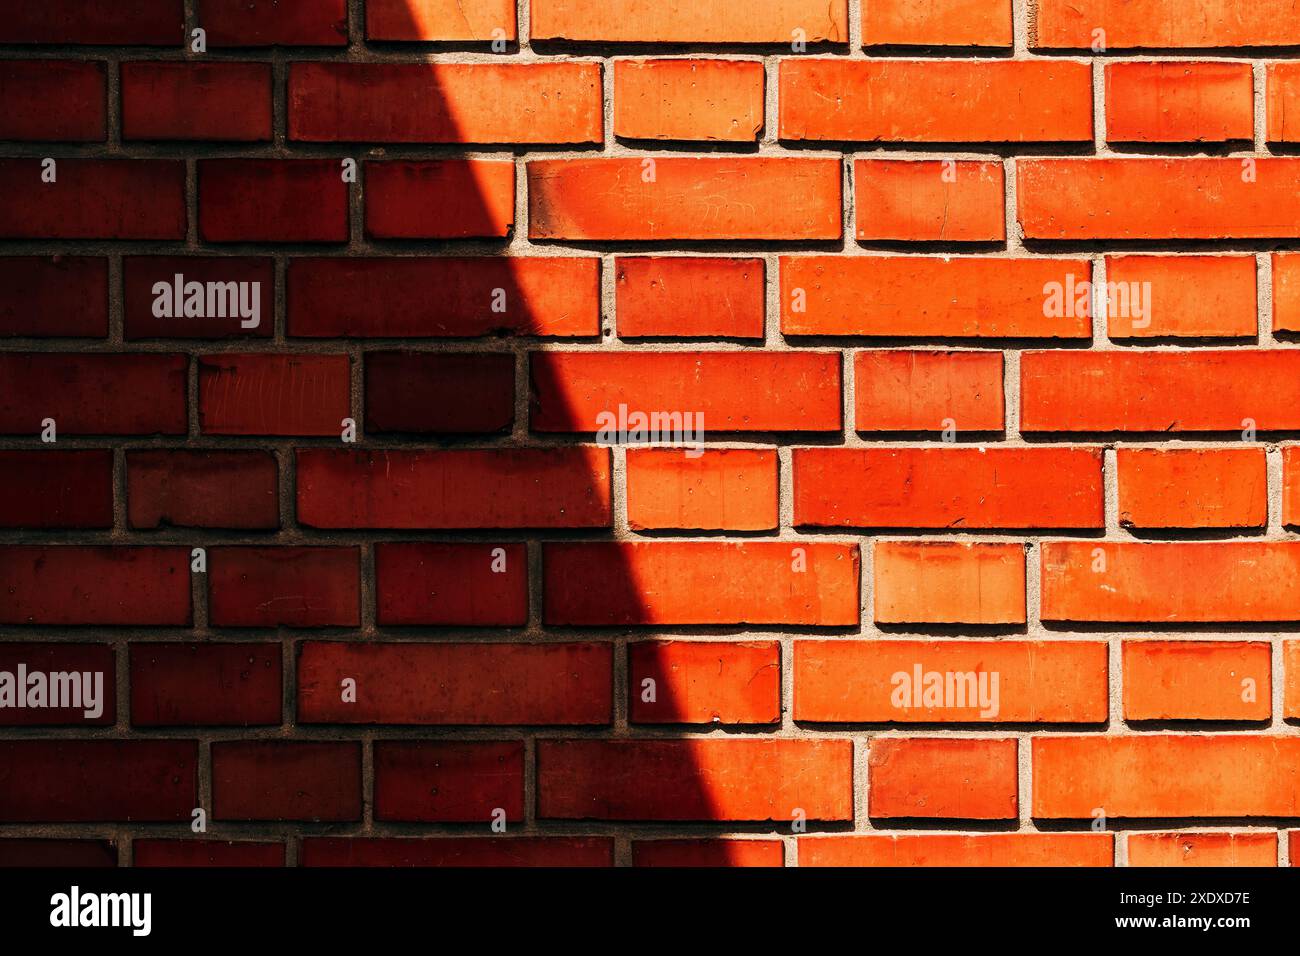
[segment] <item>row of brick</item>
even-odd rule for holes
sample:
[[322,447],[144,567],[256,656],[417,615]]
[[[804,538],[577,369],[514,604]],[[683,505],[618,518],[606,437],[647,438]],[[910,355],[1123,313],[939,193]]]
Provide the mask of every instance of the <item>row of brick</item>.
[[[1106,255],[1106,287],[1088,260],[888,256],[779,258],[780,326],[786,336],[847,335],[931,338],[1088,339],[1092,332],[1094,305],[1106,304],[1108,336],[1117,341],[1169,338],[1255,339],[1258,332],[1258,262],[1249,255]],[[601,261],[593,257],[407,257],[399,258],[293,258],[287,263],[286,332],[290,337],[421,338],[496,336],[595,337],[601,330]],[[274,333],[275,261],[255,256],[127,256],[122,259],[123,334],[126,339],[269,338]],[[762,340],[765,336],[766,263],[757,257],[615,256],[615,322],[620,339],[675,338]],[[0,256],[0,337],[106,337],[109,332],[109,262],[103,257],[75,256]],[[1272,331],[1300,333],[1300,254],[1272,253]],[[244,300],[231,299],[223,290],[231,283],[246,283]],[[909,206],[917,224],[933,211],[924,203]],[[904,179],[926,163],[902,163]],[[409,197],[390,208],[423,208]],[[938,360],[931,368],[976,358]],[[985,381],[992,365],[978,366]]]
[[[785,61],[780,68],[779,137],[784,140],[915,142],[1093,142],[1092,75],[1086,63],[1004,61],[809,61]],[[600,143],[603,135],[600,68],[592,64],[343,65],[297,63],[289,72],[289,137],[298,141],[523,142]],[[613,61],[614,135],[637,140],[755,142],[765,130],[765,68],[758,60],[632,59]],[[263,142],[272,140],[272,66],[266,62],[128,61],[119,67],[122,139]],[[1106,136],[1114,143],[1252,142],[1254,138],[1254,84],[1252,64],[1173,61],[1109,64],[1105,70]],[[102,61],[0,60],[0,140],[104,142],[107,137],[107,66]],[[1299,142],[1300,64],[1269,63],[1266,74],[1267,140],[1274,143]],[[528,111],[522,118],[497,109],[502,99]],[[426,111],[412,115],[408,104],[418,95]],[[995,101],[1004,108],[971,119]],[[429,103],[434,88],[443,102]]]
[[[756,0],[741,7],[723,0],[699,0],[683,10],[638,0],[527,0],[532,40],[620,43],[815,44],[846,46],[849,41],[849,0]],[[1226,0],[1138,0],[1119,4],[1106,0],[1033,0],[1029,41],[1031,49],[1213,48],[1298,45],[1300,36],[1289,0],[1256,0],[1245,10]],[[0,43],[179,45],[184,40],[183,0],[139,0],[126,12],[111,0],[50,0],[11,13],[0,26]],[[1010,48],[1013,42],[1012,0],[942,0],[921,5],[902,0],[876,0],[862,5],[861,32],[863,46],[936,46]],[[282,0],[273,7],[230,0],[197,0],[196,19],[213,46],[342,46],[349,41],[346,0]],[[514,41],[518,36],[515,0],[365,0],[365,39],[380,41],[465,42]]]
[[[856,627],[860,624],[859,545],[803,539],[791,541],[572,542],[543,544],[543,622],[551,626],[762,625]],[[1042,544],[1042,620],[1049,622],[1167,623],[1282,622],[1300,618],[1300,541],[1180,542],[1051,541]],[[0,623],[49,626],[114,625],[188,627],[192,622],[189,548],[176,546],[15,546],[0,546],[0,568],[10,585],[0,596]],[[883,625],[1022,625],[1027,622],[1024,544],[884,541],[874,545],[874,620]],[[208,567],[209,621],[217,627],[358,627],[361,550],[354,547],[250,547],[211,548]],[[522,545],[459,545],[396,543],[378,545],[379,623],[390,625],[516,626],[525,623],[527,585]],[[355,521],[392,487],[364,501],[316,506]],[[406,513],[389,523],[409,523]],[[455,565],[476,556],[473,566]]]
[[[528,161],[529,238],[552,241],[616,241],[703,240],[792,241],[838,240],[842,237],[842,164],[838,158],[738,157],[621,157]],[[1187,240],[1293,238],[1300,236],[1300,158],[1024,159],[1016,163],[1019,223],[1027,240]],[[32,159],[0,159],[0,174],[10,185],[7,204],[0,208],[0,238],[51,239],[185,240],[187,231],[186,164],[183,160]],[[350,238],[346,162],[333,159],[206,159],[198,161],[198,234],[207,242],[345,242]],[[1002,240],[1002,167],[979,161],[859,161],[857,239]],[[514,166],[493,162],[382,163],[366,226],[376,238],[501,237],[511,230]],[[455,191],[466,216],[452,225],[428,213]],[[463,192],[481,182],[491,199],[475,200]],[[951,197],[959,214],[950,227],[944,220]],[[1165,212],[1179,207],[1180,217],[1171,221]]]
[[[787,667],[793,671],[792,717],[807,724],[1102,724],[1108,719],[1108,647],[1102,641],[952,640],[842,640],[797,640]],[[306,642],[299,647],[296,720],[300,724],[405,725],[608,725],[612,720],[613,650],[609,644],[341,644]],[[776,641],[716,642],[674,640],[634,642],[628,652],[628,716],[633,724],[773,725],[781,721],[781,652]],[[130,722],[133,727],[198,726],[278,726],[284,721],[280,644],[150,643],[129,647]],[[1128,721],[1268,721],[1273,717],[1271,645],[1264,641],[1130,640],[1122,645],[1123,718]],[[92,708],[82,699],[69,706],[7,707],[0,711],[0,726],[113,726],[116,722],[115,651],[104,644],[0,643],[0,669],[8,674],[99,673],[104,684]],[[1283,642],[1283,718],[1300,719],[1300,640]],[[346,681],[352,680],[352,700],[345,699]]]
[[[537,817],[544,820],[849,822],[854,818],[854,741],[838,738],[646,739],[642,740],[543,739],[536,742]],[[1156,735],[1038,737],[1030,741],[1032,777],[1031,815],[1036,819],[1207,817],[1294,817],[1300,815],[1300,740],[1287,735]],[[198,801],[199,744],[194,740],[0,740],[0,816],[10,822],[189,821]],[[1013,821],[1019,818],[1017,738],[876,736],[868,743],[868,813],[876,819]],[[254,740],[211,743],[212,819],[219,821],[361,821],[363,812],[362,742]],[[383,821],[488,823],[499,808],[510,822],[524,819],[524,747],[522,741],[378,741],[373,744],[375,817]]]

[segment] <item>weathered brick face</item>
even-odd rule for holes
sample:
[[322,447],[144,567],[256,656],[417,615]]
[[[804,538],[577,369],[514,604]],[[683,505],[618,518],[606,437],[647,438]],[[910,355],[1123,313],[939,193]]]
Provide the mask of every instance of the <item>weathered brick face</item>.
[[44,0],[0,15],[0,865],[432,865],[1077,866],[1290,863],[1300,848],[1300,640],[1300,428],[1300,68],[1300,18],[1288,0]]

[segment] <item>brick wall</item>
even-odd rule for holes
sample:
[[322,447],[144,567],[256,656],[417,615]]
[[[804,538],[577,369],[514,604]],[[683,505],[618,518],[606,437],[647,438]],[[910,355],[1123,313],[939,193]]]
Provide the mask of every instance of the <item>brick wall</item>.
[[[1300,818],[1300,452],[1300,252],[1300,23],[1291,0],[519,0],[46,0],[0,7],[0,864],[1274,865],[1291,861],[1290,830]],[[703,416],[705,450],[627,446],[596,434],[619,411]],[[40,705],[30,683],[4,703],[21,673],[103,675],[99,707]],[[240,313],[218,309],[227,282],[247,293]]]

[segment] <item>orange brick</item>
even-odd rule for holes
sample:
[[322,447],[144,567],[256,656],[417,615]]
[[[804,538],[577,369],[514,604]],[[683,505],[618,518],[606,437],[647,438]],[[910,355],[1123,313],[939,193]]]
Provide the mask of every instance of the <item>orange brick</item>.
[[855,429],[860,432],[887,431],[939,432],[950,427],[958,431],[999,431],[1004,427],[1003,356],[999,352],[886,350],[858,352],[855,357]]
[[1266,456],[1263,447],[1200,449],[1144,449],[1120,448],[1117,453],[1120,517],[1121,525],[1139,528],[1262,528],[1267,522],[1268,498]]
[[1108,818],[1225,817],[1292,817],[1300,810],[1300,737],[1268,735],[1200,735],[1146,734],[1138,736],[1036,737],[1032,745],[1033,817],[1043,819],[1089,819],[1100,809]]
[[617,325],[620,338],[652,337],[757,339],[764,336],[765,312],[765,270],[763,260],[754,258],[688,257],[620,257],[615,260]]
[[886,240],[972,242],[1005,240],[1004,173],[1000,163],[969,161],[858,160],[855,164],[856,230],[858,240]]
[[903,738],[875,737],[869,746],[869,813],[874,818],[944,818],[978,820],[1014,819],[1017,814],[1017,740],[1009,739]]
[[792,240],[837,239],[841,237],[841,169],[838,159],[772,158],[616,157],[610,158],[529,161],[528,166],[530,238],[554,240]]
[[655,60],[617,60],[614,65],[614,131],[617,136],[632,139],[657,140],[754,142],[764,127],[764,66],[758,61],[659,59]]
[[1205,867],[1275,867],[1277,863],[1278,836],[1274,833],[1251,832],[1237,833],[1208,832],[1202,833],[1177,832],[1173,833],[1132,833],[1127,837],[1128,865],[1135,867],[1174,867],[1178,866]]
[[1221,142],[1235,140],[1253,140],[1253,72],[1250,63],[1175,62],[1149,63],[1108,64],[1105,75],[1106,89],[1107,138],[1111,142]]
[[926,448],[800,448],[793,452],[794,524],[806,527],[915,528],[953,529],[1102,528],[1104,521],[1101,451],[1091,448],[930,447]]
[[1274,331],[1291,332],[1300,332],[1300,254],[1276,253],[1272,255],[1273,277],[1273,295]]
[[1047,621],[1164,622],[1248,622],[1291,621],[1300,617],[1300,541],[1268,542],[1044,542],[1042,549],[1042,619]]
[[976,834],[870,834],[805,837],[798,840],[799,867],[1107,867],[1113,865],[1113,835],[1105,833],[1053,833],[1019,832]]
[[[1107,645],[1097,641],[969,641],[945,639],[933,641],[898,640],[894,641],[803,640],[795,641],[793,716],[796,721],[835,723],[1101,723],[1108,715]],[[947,687],[947,674],[985,676],[991,693],[996,674],[997,713],[985,713],[976,694],[967,694],[968,706],[956,706],[957,696],[927,698],[924,692],[932,674],[940,674]],[[923,674],[920,683],[914,679],[918,666]]]
[[1262,642],[1187,641],[1126,641],[1123,646],[1124,716],[1128,720],[1267,720],[1271,715],[1270,645]]
[[627,455],[627,493],[628,523],[633,530],[671,529],[690,530],[771,531],[778,527],[778,461],[774,450],[726,449],[705,452],[698,457],[691,457],[679,449],[629,449]]
[[1257,265],[1252,256],[1107,256],[1108,335],[1114,340],[1169,337],[1225,337],[1254,338],[1257,332]]
[[981,142],[1092,142],[1092,78],[1089,64],[1075,61],[977,60],[853,60],[798,57],[781,60],[779,131],[782,140],[950,143]]
[[780,720],[780,649],[774,641],[761,643],[660,641],[634,643],[629,646],[629,693],[631,722],[642,724],[772,724]]
[[935,46],[1010,47],[1013,41],[1011,0],[873,0],[863,5],[863,43],[865,47],[902,45]]
[[784,853],[781,841],[766,839],[700,839],[696,840],[634,840],[632,846],[633,865],[640,867],[782,867]]
[[384,41],[419,41],[428,42],[473,41],[490,42],[498,37],[513,41],[517,36],[514,0],[367,0],[365,15],[367,39]]
[[433,160],[435,161],[365,163],[365,229],[368,236],[381,239],[502,238],[508,236],[514,225],[515,168],[513,163],[470,160]]
[[1243,239],[1293,238],[1300,236],[1300,158],[1241,158],[1107,158],[1022,160],[1017,163],[1019,218],[1026,239],[1079,240],[1112,239],[1140,240]]
[[658,0],[531,0],[531,39],[655,43],[739,43],[790,44],[800,30],[806,43],[831,42],[845,45],[848,37],[847,0],[754,0],[740,5],[731,0],[696,0],[681,4],[665,4]]
[[875,621],[882,624],[916,623],[996,625],[1026,622],[1025,566],[1024,549],[1020,544],[964,544],[944,542],[877,541],[874,551],[874,585]]
[[1109,49],[1137,48],[1145,49],[1291,45],[1300,44],[1300,29],[1291,0],[1256,0],[1245,6],[1235,0],[1034,0],[1035,13],[1029,45],[1036,48],[1089,49],[1094,42],[1094,30],[1104,30],[1104,42]]
[[857,546],[823,542],[618,542],[548,543],[543,546],[545,623],[572,626],[770,624],[821,626],[856,626],[859,621],[859,554]]
[[1266,79],[1267,139],[1273,143],[1289,143],[1300,142],[1300,63],[1289,61],[1268,64]]
[[954,338],[1085,338],[1091,336],[1091,321],[1088,307],[1074,308],[1069,296],[1061,315],[1049,315],[1047,289],[1053,282],[1065,289],[1091,280],[1091,265],[1083,259],[1025,259],[970,257],[949,258],[900,256],[793,256],[780,259],[781,329],[787,335],[807,335]]
[[[1289,718],[1300,718],[1300,640],[1283,641],[1284,698],[1283,716]],[[1300,864],[1300,857],[1295,861]]]
[[1252,425],[1260,431],[1300,429],[1300,351],[1276,349],[1272,350],[1063,352],[1025,352],[1021,357],[1021,430],[1028,432],[1150,432],[1155,433],[1213,431],[1239,432]]

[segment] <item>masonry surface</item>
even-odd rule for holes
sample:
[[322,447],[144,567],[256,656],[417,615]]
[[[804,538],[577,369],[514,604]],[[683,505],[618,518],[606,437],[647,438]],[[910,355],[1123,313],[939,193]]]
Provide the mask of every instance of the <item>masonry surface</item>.
[[[2,0],[0,41],[0,865],[1288,865],[1300,852],[1300,398],[1300,104],[1300,4],[1290,0],[413,0]],[[703,449],[610,443],[599,434],[610,415],[702,416]],[[49,706],[17,674],[103,675],[102,707]]]

